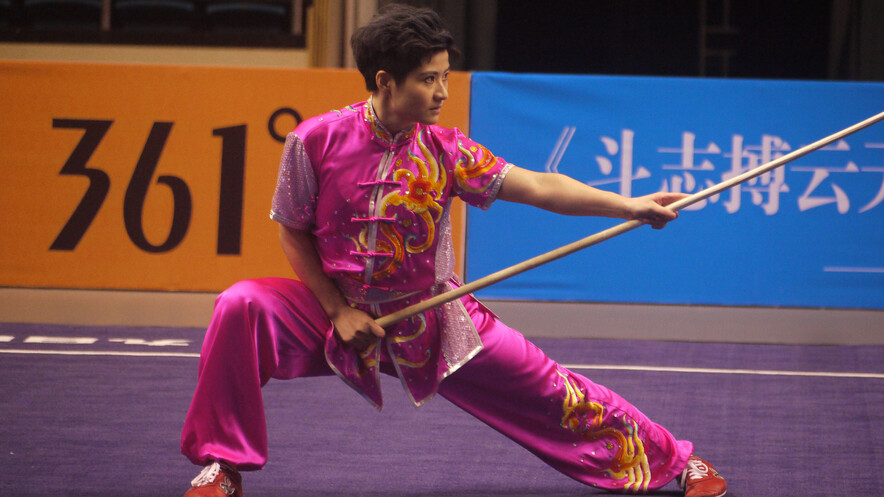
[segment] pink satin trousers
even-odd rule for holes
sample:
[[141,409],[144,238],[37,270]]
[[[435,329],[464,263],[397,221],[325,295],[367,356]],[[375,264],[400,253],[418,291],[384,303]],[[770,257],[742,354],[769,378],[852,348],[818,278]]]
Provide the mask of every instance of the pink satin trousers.
[[[693,449],[691,442],[677,440],[614,392],[558,365],[519,333],[503,324],[497,317],[469,295],[462,299],[476,326],[484,346],[481,352],[440,384],[439,394],[529,450],[555,469],[585,484],[612,490],[640,493],[662,487],[682,472]],[[240,281],[219,295],[202,348],[196,389],[183,429],[180,451],[196,464],[203,465],[214,459],[223,459],[245,470],[260,469],[267,461],[267,436],[261,388],[268,380],[334,374],[324,361],[323,348],[331,324],[313,294],[298,281],[278,277]]]

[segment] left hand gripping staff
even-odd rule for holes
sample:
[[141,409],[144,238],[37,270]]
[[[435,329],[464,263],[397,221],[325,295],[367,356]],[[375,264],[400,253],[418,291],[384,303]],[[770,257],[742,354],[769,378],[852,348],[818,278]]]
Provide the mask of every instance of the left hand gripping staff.
[[[381,327],[385,327],[434,307],[454,300],[539,266],[566,256],[642,226],[646,221],[632,220],[623,223],[496,272],[474,281],[375,320]],[[667,205],[670,210],[677,211],[708,198],[770,171],[883,120],[884,111],[860,122],[737,176]]]

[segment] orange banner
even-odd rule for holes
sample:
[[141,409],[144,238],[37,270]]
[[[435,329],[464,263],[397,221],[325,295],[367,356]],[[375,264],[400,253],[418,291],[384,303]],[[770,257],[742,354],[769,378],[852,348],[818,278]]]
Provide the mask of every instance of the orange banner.
[[[267,218],[285,135],[305,118],[367,98],[361,77],[356,71],[14,62],[0,63],[0,182],[0,207],[4,215],[0,228],[0,286],[67,288],[218,291],[243,278],[293,275],[279,247],[276,223]],[[457,72],[450,77],[450,98],[441,125],[468,130],[469,74]],[[462,260],[464,208],[459,202],[452,211],[458,261]]]

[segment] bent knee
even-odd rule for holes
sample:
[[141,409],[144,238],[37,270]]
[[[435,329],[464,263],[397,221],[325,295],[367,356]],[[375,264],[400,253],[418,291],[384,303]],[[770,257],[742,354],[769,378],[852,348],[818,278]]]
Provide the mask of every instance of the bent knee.
[[304,284],[296,280],[284,278],[257,278],[238,281],[219,294],[217,300],[253,300],[257,297],[265,295],[284,295],[292,293],[301,293],[307,290]]
[[297,280],[284,278],[259,278],[238,281],[218,295],[215,302],[215,311],[223,310],[227,312],[234,310],[247,311],[251,313],[261,313],[265,311],[272,314],[278,313],[287,314],[298,308],[302,308],[316,313],[315,309],[321,309],[314,295],[303,283]]

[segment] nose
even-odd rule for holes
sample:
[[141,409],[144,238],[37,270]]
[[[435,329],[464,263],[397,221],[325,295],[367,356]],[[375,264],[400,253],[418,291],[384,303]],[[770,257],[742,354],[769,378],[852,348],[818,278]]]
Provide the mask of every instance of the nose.
[[448,97],[448,85],[447,81],[441,81],[438,86],[435,95],[436,99],[441,100],[446,100]]

